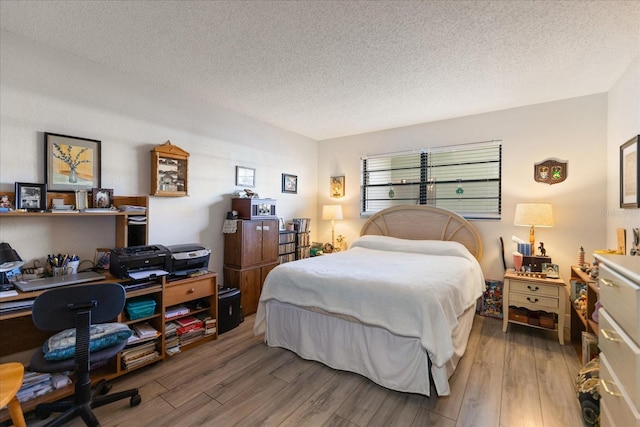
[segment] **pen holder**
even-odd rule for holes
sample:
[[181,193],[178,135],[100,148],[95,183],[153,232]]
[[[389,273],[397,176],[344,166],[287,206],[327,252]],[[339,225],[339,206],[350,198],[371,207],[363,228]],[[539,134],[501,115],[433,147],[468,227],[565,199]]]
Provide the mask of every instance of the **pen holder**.
[[66,274],[74,274],[78,273],[79,260],[75,260],[77,261],[72,261],[68,262],[67,266],[67,270]]
[[65,275],[67,270],[67,267],[52,267],[52,275],[55,277]]

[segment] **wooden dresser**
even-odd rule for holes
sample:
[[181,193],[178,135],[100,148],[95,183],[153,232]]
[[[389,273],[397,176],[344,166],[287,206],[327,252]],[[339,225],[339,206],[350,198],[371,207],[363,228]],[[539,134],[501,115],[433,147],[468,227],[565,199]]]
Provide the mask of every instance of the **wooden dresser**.
[[595,258],[600,262],[600,271],[598,281],[602,306],[599,312],[600,380],[600,388],[601,426],[640,426],[640,256],[606,255],[595,254]]

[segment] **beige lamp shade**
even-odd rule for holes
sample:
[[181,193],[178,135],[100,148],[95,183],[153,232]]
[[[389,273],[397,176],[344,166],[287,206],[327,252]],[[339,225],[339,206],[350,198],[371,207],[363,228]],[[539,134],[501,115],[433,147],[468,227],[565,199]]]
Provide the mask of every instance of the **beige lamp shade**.
[[514,221],[514,225],[521,226],[554,227],[552,207],[551,204],[545,203],[522,203],[516,205],[516,208]]
[[324,220],[342,220],[343,218],[342,205],[323,205],[323,209],[322,218]]

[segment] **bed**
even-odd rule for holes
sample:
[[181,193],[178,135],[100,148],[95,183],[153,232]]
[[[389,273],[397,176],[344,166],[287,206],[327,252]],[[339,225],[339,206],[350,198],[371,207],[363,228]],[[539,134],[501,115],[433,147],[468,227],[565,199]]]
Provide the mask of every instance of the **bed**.
[[448,380],[465,351],[474,317],[476,301],[484,290],[484,279],[478,261],[482,255],[482,244],[478,233],[468,221],[453,212],[429,206],[414,206],[391,207],[374,215],[365,223],[359,236],[347,251],[281,264],[270,272],[265,281],[259,302],[254,327],[255,335],[264,333],[266,345],[289,349],[305,359],[318,361],[333,368],[360,374],[389,389],[430,396],[433,388],[439,396],[450,395]]

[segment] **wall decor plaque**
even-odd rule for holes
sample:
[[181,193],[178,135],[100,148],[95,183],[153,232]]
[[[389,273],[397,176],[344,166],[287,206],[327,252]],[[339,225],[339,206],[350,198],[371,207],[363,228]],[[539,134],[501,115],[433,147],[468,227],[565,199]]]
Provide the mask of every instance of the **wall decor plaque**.
[[567,170],[568,162],[556,159],[547,159],[537,163],[535,163],[534,169],[534,180],[537,182],[546,183],[550,185],[562,182],[567,178]]

